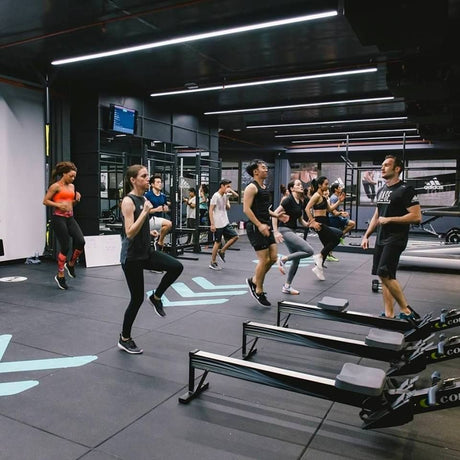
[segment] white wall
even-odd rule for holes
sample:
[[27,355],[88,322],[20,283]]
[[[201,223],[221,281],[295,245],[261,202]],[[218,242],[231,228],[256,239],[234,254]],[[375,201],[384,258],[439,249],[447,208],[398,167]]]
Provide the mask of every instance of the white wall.
[[3,239],[5,255],[0,258],[0,262],[33,256],[37,250],[41,256],[45,245],[46,223],[46,211],[42,201],[46,190],[45,179],[44,125],[43,92],[0,83],[0,238]]

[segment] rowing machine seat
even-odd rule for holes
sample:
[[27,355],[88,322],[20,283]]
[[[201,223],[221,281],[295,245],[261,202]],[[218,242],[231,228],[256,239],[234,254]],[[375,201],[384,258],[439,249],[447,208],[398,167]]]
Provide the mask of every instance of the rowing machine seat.
[[317,306],[324,309],[336,311],[345,311],[349,304],[349,301],[345,299],[331,297],[325,296],[319,302],[318,300]]
[[397,351],[401,350],[405,345],[404,335],[402,333],[372,328],[365,339],[365,343],[369,346]]
[[335,387],[340,389],[357,393],[361,393],[370,396],[378,396],[382,394],[384,385],[386,380],[386,375],[384,371],[380,369],[363,366],[351,363],[345,363],[342,368],[341,372],[336,376]]

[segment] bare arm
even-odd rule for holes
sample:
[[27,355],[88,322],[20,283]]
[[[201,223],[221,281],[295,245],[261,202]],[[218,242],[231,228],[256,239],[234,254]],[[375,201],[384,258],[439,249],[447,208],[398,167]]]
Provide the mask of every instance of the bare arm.
[[370,236],[375,230],[378,227],[379,223],[378,209],[376,209],[367,229],[362,239],[361,243],[361,247],[364,249],[368,249],[369,247],[369,238]]
[[257,228],[259,232],[265,236],[269,236],[270,232],[269,226],[260,222],[252,211],[251,207],[253,203],[255,195],[257,194],[257,187],[253,184],[249,184],[246,188],[244,193],[243,206],[243,212],[254,225]]
[[315,192],[312,196],[307,204],[306,209],[305,209],[308,219],[308,226],[313,228],[316,230],[320,230],[321,228],[321,224],[315,221],[312,211],[313,210],[313,206],[318,202],[320,198],[319,194]]

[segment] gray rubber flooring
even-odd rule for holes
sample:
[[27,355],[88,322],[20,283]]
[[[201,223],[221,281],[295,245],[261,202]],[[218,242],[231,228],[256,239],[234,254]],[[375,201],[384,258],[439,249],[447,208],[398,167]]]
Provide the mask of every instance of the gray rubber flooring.
[[[255,256],[244,235],[236,245],[239,251],[229,251],[221,272],[208,269],[210,255],[200,253],[198,261],[183,260],[185,269],[177,284],[165,293],[169,303],[166,319],[158,317],[147,303],[142,306],[133,330],[133,337],[144,350],[143,355],[129,355],[116,348],[123,315],[128,301],[128,291],[120,266],[91,268],[77,267],[77,278],[69,281],[69,291],[60,291],[54,281],[55,263],[43,261],[40,265],[9,264],[0,266],[0,277],[22,276],[28,279],[21,282],[0,282],[0,426],[0,459],[31,460],[236,459],[449,459],[460,458],[459,409],[454,408],[416,416],[412,422],[403,426],[367,431],[362,430],[357,408],[215,374],[208,374],[210,388],[188,405],[178,404],[178,397],[188,389],[188,353],[193,348],[241,358],[242,323],[247,320],[276,324],[276,303],[283,298],[314,304],[325,295],[350,299],[350,309],[377,314],[381,311],[381,295],[371,292],[371,256],[338,251],[339,263],[328,262],[325,282],[318,281],[311,272],[312,260],[306,259],[300,268],[293,285],[302,292],[298,297],[281,294],[283,279],[275,265],[266,278],[266,289],[274,307],[266,308],[256,305],[243,283],[255,268]],[[384,363],[260,339],[253,361],[334,378],[346,361],[384,368]],[[458,274],[401,270],[399,277],[411,305],[422,314],[460,305]],[[291,318],[290,327],[360,339],[364,338],[369,328],[296,316]],[[420,377],[426,380],[435,369],[444,377],[457,377],[460,373],[458,362],[451,360],[426,369]],[[85,356],[98,357],[90,362],[72,367],[42,368],[52,360]],[[145,272],[146,290],[154,289],[161,275]],[[8,395],[7,391],[23,382],[34,382],[31,388]],[[318,238],[310,238],[311,244],[318,249]],[[459,331],[453,328],[447,335],[455,335]],[[284,245],[279,245],[279,253],[285,251]]]

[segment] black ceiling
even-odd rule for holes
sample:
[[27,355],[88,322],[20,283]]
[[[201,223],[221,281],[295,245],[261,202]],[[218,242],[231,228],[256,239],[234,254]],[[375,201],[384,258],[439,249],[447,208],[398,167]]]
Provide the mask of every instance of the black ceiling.
[[[0,74],[42,85],[47,74],[53,89],[69,91],[82,87],[148,98],[150,93],[182,89],[188,82],[203,87],[377,67],[377,71],[372,73],[171,96],[153,99],[159,104],[198,114],[211,111],[336,101],[395,95],[391,102],[343,104],[321,107],[276,110],[217,116],[222,148],[230,150],[257,147],[273,150],[293,147],[292,140],[324,140],[323,132],[418,127],[422,136],[429,141],[460,140],[460,53],[452,46],[459,41],[460,0],[403,1],[335,0],[201,0],[177,1],[110,0],[3,0],[0,4]],[[53,60],[200,33],[329,10],[339,11],[337,16],[321,20],[168,46],[104,59],[58,66],[50,65]],[[409,120],[388,122],[342,123],[347,120],[406,116]],[[247,128],[253,124],[320,123],[302,127]],[[318,137],[292,138],[274,136],[301,133],[319,133]],[[321,123],[338,119],[336,124]]]

